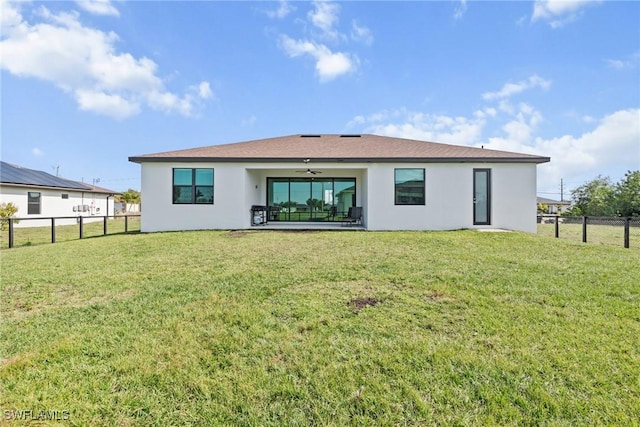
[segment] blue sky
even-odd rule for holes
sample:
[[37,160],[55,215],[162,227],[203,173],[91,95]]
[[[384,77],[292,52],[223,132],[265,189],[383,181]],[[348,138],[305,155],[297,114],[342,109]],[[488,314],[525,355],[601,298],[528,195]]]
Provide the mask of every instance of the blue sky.
[[133,155],[302,133],[372,133],[551,156],[552,162],[538,167],[538,194],[559,199],[561,178],[567,191],[602,173],[617,181],[629,170],[640,170],[640,2],[561,1],[507,2],[462,1],[236,2],[201,1],[193,2],[145,1],[1,2],[1,154],[4,161],[89,182],[98,177],[102,186],[117,190],[140,189],[139,166],[126,160]]

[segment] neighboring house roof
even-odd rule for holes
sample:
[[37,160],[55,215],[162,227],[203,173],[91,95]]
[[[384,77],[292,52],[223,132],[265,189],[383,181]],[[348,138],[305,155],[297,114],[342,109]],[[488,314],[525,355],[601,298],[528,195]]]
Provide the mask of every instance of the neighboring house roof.
[[0,184],[47,188],[52,188],[90,192],[112,194],[119,194],[112,190],[58,177],[45,172],[26,168],[0,161]]
[[537,197],[537,203],[539,203],[549,205],[569,205],[572,204],[568,201],[558,201],[551,199],[541,197]]
[[129,157],[130,161],[138,163],[149,162],[167,162],[171,161],[190,162],[212,161],[221,162],[250,162],[283,161],[298,162],[306,158],[313,161],[362,162],[370,161],[381,162],[502,162],[543,163],[551,161],[548,157],[469,147],[366,134],[358,135],[339,135],[335,134],[307,135],[294,135],[235,143],[210,146]]

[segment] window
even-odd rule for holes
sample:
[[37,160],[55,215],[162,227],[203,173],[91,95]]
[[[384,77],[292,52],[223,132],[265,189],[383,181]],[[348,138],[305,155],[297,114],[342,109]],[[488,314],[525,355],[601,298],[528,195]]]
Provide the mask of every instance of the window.
[[173,204],[213,204],[214,169],[202,169],[180,168],[175,168],[173,171]]
[[28,214],[33,214],[37,215],[41,213],[41,193],[39,192],[28,192]]
[[425,205],[425,173],[424,169],[410,169],[395,169],[395,205]]
[[69,199],[69,195],[64,193],[61,195],[62,199]]

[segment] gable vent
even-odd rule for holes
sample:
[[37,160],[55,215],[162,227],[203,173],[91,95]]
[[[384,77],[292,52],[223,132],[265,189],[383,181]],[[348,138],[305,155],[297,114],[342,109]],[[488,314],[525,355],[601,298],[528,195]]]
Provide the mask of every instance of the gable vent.
[[342,138],[358,138],[362,136],[359,134],[344,134],[339,136]]
[[303,134],[299,136],[303,138],[318,138],[322,136],[318,134]]

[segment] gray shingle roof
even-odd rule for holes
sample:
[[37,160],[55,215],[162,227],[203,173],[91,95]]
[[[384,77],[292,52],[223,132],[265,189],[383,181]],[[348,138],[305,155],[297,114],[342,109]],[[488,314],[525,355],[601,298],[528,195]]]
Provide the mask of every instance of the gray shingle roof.
[[176,161],[188,162],[205,161],[233,162],[286,161],[298,161],[302,160],[356,162],[366,161],[389,162],[393,161],[400,162],[511,162],[544,163],[550,161],[548,157],[477,148],[366,134],[360,135],[347,135],[323,134],[321,135],[294,135],[228,144],[217,145],[129,157],[130,161],[138,163]]
[[66,189],[90,192],[109,193],[118,193],[111,190],[103,188],[91,186],[91,185],[58,177],[45,172],[26,168],[0,161],[0,183],[5,184],[10,184],[34,186]]

